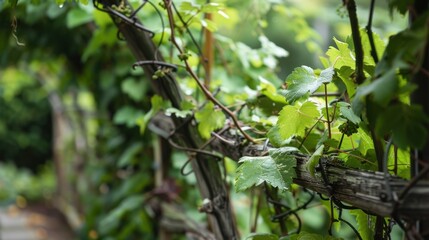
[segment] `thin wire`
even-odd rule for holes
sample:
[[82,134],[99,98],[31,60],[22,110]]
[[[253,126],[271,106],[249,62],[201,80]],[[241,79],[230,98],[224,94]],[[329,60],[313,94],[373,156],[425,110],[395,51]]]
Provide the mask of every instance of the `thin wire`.
[[130,16],[130,18],[134,18],[137,13],[141,10],[148,1],[147,0],[143,0],[143,2]]
[[[305,191],[306,192],[310,194],[310,198],[302,205],[292,210],[289,210],[286,212],[275,215],[270,218],[273,220],[275,220],[284,218],[291,214],[295,213],[303,209],[306,209],[309,204],[314,200],[315,194],[312,192],[307,191],[309,190],[304,189]],[[277,202],[271,201],[270,202],[274,204],[278,204]]]
[[341,222],[343,222],[350,227],[358,238],[360,240],[362,240],[362,238],[359,232],[351,223],[346,220],[342,218],[342,209],[339,209],[339,216],[338,220]]

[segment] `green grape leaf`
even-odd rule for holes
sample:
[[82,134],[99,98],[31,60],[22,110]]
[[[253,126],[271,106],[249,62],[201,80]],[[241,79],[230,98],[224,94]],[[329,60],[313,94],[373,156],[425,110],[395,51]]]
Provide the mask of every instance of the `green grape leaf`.
[[283,147],[285,148],[271,149],[269,152],[269,156],[247,157],[242,157],[238,162],[242,164],[236,169],[235,188],[237,192],[246,190],[254,186],[258,186],[264,182],[283,191],[288,189],[295,174],[294,168],[296,165],[295,157],[290,153],[297,151],[297,149],[292,147]]
[[277,235],[268,233],[252,233],[245,238],[247,240],[277,240],[280,238]]
[[394,166],[392,165],[397,164],[397,174],[394,174],[404,179],[410,179],[410,163],[409,158],[410,154],[410,150],[409,148],[405,149],[397,149],[391,148],[390,151],[389,155],[388,164],[390,166]]
[[392,133],[393,144],[394,143],[400,148],[404,149],[408,147],[416,148],[420,148],[424,146],[427,134],[427,130],[425,125],[429,122],[427,117],[420,106],[401,104],[395,104],[397,105],[390,106],[382,113],[381,113],[377,119],[375,129],[377,135],[382,138],[385,134]]
[[279,132],[281,137],[285,140],[293,136],[304,136],[306,128],[313,126],[317,121],[320,115],[319,111],[314,102],[308,101],[301,105],[293,106],[290,105],[286,106],[280,111],[279,116],[277,123]]
[[344,42],[340,41],[335,38],[334,37],[334,41],[337,46],[337,48],[331,46],[326,53],[331,63],[334,64],[335,69],[341,69],[341,67],[345,66],[349,67],[352,69],[356,68],[355,67],[355,63],[354,54],[349,48],[348,44]]
[[342,106],[341,108],[340,106],[340,111],[343,117],[355,124],[358,125],[361,121],[360,117],[356,115],[350,107],[346,106]]
[[169,105],[167,103],[163,101],[162,97],[158,95],[154,95],[151,99],[151,105],[152,109],[155,113],[155,114],[160,110],[165,108]]
[[136,101],[141,101],[145,95],[147,90],[147,84],[143,81],[139,81],[132,78],[126,78],[121,84],[121,88],[122,92],[126,93],[129,97]]
[[194,110],[196,108],[195,103],[191,101],[185,100],[186,101],[182,101],[180,104],[181,110]]
[[354,71],[351,67],[347,66],[342,66],[341,68],[336,70],[337,74],[337,75],[345,85],[346,87],[347,92],[349,96],[354,96],[356,91],[356,84],[353,79],[353,75]]
[[320,157],[323,155],[324,145],[325,144],[321,144],[311,156],[307,162],[305,163],[305,167],[308,172],[314,177],[315,175],[315,169],[319,162]]
[[211,137],[211,132],[224,126],[226,118],[222,111],[219,109],[215,109],[213,102],[209,102],[199,111],[195,113],[195,118],[198,122],[198,128],[199,132],[204,139],[207,139]]
[[145,132],[147,125],[152,117],[156,115],[161,109],[164,109],[168,107],[168,105],[167,103],[163,101],[162,97],[158,95],[154,95],[151,99],[151,110],[148,112],[143,116],[139,117],[136,121],[137,124],[140,128],[140,133],[143,134]]
[[350,210],[350,213],[356,217],[356,220],[358,227],[357,229],[363,240],[369,240],[373,239],[374,235],[373,228],[374,230],[375,217],[373,216],[369,216],[361,210],[357,209],[355,210]]
[[292,104],[297,100],[302,97],[310,94],[316,91],[322,84],[331,82],[334,74],[334,69],[330,67],[325,69],[321,71],[320,75],[316,75],[313,69],[307,66],[300,66],[302,67],[295,68],[293,72],[287,77],[286,82],[289,86],[285,92],[285,96],[287,101]]
[[[375,66],[376,64],[371,54],[372,48],[369,39],[367,31],[365,28],[361,28],[360,31],[361,38],[362,40],[362,44],[364,52],[364,61],[365,65]],[[383,56],[386,45],[385,47],[385,42],[381,39],[379,35],[373,32],[372,35],[376,53],[378,57]]]
[[357,136],[359,140],[359,144],[358,149],[360,153],[364,156],[366,156],[369,150],[375,149],[374,148],[373,141],[369,133],[365,132],[362,128],[359,128],[358,131],[359,132],[355,135]]
[[415,21],[411,27],[391,37],[387,46],[385,53],[375,69],[375,73],[376,79],[367,85],[359,87],[359,88],[353,101],[353,108],[356,113],[360,113],[364,107],[364,103],[366,96],[371,95],[374,102],[382,106],[387,106],[390,101],[398,96],[401,90],[398,73],[410,71],[411,66],[417,66],[421,64],[421,54],[419,54],[425,46],[425,40],[429,31],[426,24],[429,15],[425,15]]
[[260,76],[259,78],[260,82],[259,87],[258,87],[262,94],[269,98],[270,100],[281,103],[286,104],[285,98],[280,94],[278,92],[275,86],[270,82],[264,78]]
[[278,125],[274,125],[269,131],[267,135],[271,144],[275,147],[280,147],[285,145],[289,143],[290,142],[282,138],[280,134],[280,130]]

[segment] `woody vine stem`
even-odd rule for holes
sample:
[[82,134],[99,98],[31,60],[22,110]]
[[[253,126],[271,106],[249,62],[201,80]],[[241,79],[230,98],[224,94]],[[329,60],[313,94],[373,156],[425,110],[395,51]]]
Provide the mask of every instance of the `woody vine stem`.
[[[238,120],[235,114],[229,109],[223,105],[220,101],[216,99],[206,87],[199,79],[199,78],[196,74],[192,69],[187,60],[187,59],[183,58],[182,61],[184,62],[186,70],[196,82],[199,87],[207,98],[208,99],[220,108],[229,116],[230,116],[234,124],[243,136],[249,141],[253,143],[257,142],[241,128]],[[171,7],[172,3],[171,0],[164,0],[164,4],[167,12],[169,23],[171,31],[171,35],[170,40],[182,56],[185,52],[184,51],[177,42],[175,38],[175,28],[173,16],[173,12]]]

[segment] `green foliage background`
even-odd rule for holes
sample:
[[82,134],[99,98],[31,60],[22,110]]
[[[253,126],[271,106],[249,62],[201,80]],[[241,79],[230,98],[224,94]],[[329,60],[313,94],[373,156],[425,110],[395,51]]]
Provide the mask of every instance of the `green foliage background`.
[[[310,173],[323,153],[337,148],[352,149],[348,154],[338,153],[346,166],[376,171],[376,159],[369,131],[373,128],[379,137],[392,134],[392,140],[400,149],[398,155],[407,157],[410,147],[422,147],[425,141],[417,136],[425,130],[427,118],[418,106],[409,105],[408,95],[414,87],[408,81],[409,61],[428,32],[420,26],[402,32],[387,40],[389,36],[405,28],[407,21],[394,10],[390,14],[386,3],[377,3],[373,28],[376,33],[377,52],[381,58],[384,50],[402,57],[391,59],[387,54],[378,65],[370,56],[367,34],[361,31],[365,51],[364,68],[369,79],[359,89],[350,77],[355,70],[354,50],[346,14],[338,1],[288,1],[217,1],[221,5],[206,5],[204,1],[176,1],[183,16],[190,21],[190,29],[197,37],[202,26],[214,31],[220,55],[216,58],[210,90],[220,89],[217,97],[227,106],[243,105],[240,116],[243,122],[266,135],[275,148],[267,156],[241,158],[241,165],[226,159],[227,182],[239,191],[251,190],[255,195],[231,191],[231,197],[239,212],[250,210],[259,190],[253,186],[267,184],[267,188],[286,190],[278,192],[278,198],[293,208],[300,204],[300,198],[307,198],[308,193],[291,183],[294,164],[289,154],[298,150],[313,157],[308,166]],[[21,161],[38,158],[41,163],[51,159],[51,116],[48,98],[52,93],[59,94],[71,130],[62,143],[69,184],[78,195],[66,201],[83,213],[79,230],[79,239],[118,239],[155,238],[159,225],[148,201],[154,187],[154,154],[157,139],[146,129],[149,120],[160,110],[183,118],[194,113],[200,135],[209,140],[212,131],[223,127],[226,119],[224,114],[198,92],[195,82],[181,68],[177,74],[186,95],[182,110],[172,108],[154,94],[142,70],[131,68],[134,60],[125,43],[118,40],[117,28],[106,14],[96,10],[84,1],[37,2],[21,0],[0,3],[0,92],[0,148],[8,149],[2,153],[1,160],[10,160],[19,166]],[[174,152],[170,174],[173,181],[172,200],[181,203],[186,213],[195,221],[204,221],[204,215],[197,212],[200,203],[194,177],[181,175],[180,170],[187,160],[183,154]],[[302,238],[325,239],[329,213],[327,204],[317,198],[313,207],[299,213],[303,226]],[[155,33],[154,42],[160,42],[159,50],[170,62],[181,63],[180,59],[171,53],[168,38],[170,33],[162,24],[154,8],[146,7],[138,15]],[[273,235],[250,235],[254,239],[279,239],[280,228],[269,220],[272,212],[264,201],[266,207],[262,209],[258,221],[258,232],[268,232]],[[328,91],[348,91],[351,102],[342,101],[328,105],[323,99],[309,96],[314,93]],[[369,239],[371,234],[363,212],[344,212],[344,218],[357,224],[362,235]],[[181,35],[181,40],[189,56],[188,60],[200,76],[198,50],[187,36]],[[250,233],[250,213],[237,214],[237,221],[243,237]],[[355,235],[345,224],[336,224],[335,235],[346,239]],[[358,2],[361,27],[366,24],[369,1]],[[398,176],[409,178],[409,166],[402,156]],[[359,127],[348,138],[340,126],[351,123]],[[214,22],[206,22],[201,18],[204,12],[216,12]],[[415,45],[409,49],[400,48],[404,36]],[[294,229],[298,224],[297,219],[287,219],[287,226]],[[75,139],[85,139],[85,147],[80,149]],[[367,110],[367,95],[376,108]],[[404,6],[391,4],[404,14]],[[140,1],[130,1],[135,8]],[[35,168],[33,160],[27,167]],[[397,111],[404,114],[396,118]],[[398,98],[400,103],[391,105]]]

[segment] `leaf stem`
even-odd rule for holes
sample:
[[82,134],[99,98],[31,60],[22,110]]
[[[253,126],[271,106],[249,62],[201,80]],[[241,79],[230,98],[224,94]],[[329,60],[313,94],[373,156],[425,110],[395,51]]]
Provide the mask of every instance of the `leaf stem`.
[[328,102],[327,87],[327,83],[324,83],[325,97],[325,103],[326,113],[328,128],[328,137],[330,140],[332,136],[331,133],[331,123],[329,115]]
[[[298,149],[302,149],[300,148],[303,147],[305,142],[307,138],[311,132],[316,126],[319,122],[320,121],[322,121],[323,115],[323,113],[317,120],[315,124],[313,124],[313,126],[308,130],[306,135],[305,135],[298,148]],[[308,153],[308,150],[307,151]]]
[[[250,136],[241,128],[237,118],[233,112],[222,104],[219,100],[217,100],[198,78],[198,77],[192,69],[187,60],[183,59],[187,71],[196,82],[199,87],[207,98],[224,111],[227,115],[231,117],[232,120],[237,128],[243,135],[247,140],[253,143],[257,142]],[[171,7],[172,2],[169,0],[164,0],[167,12],[169,22],[171,31],[171,35],[170,39],[173,44],[179,52],[181,54],[185,53],[177,42],[175,38],[175,27],[173,17],[173,13]]]

